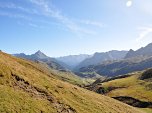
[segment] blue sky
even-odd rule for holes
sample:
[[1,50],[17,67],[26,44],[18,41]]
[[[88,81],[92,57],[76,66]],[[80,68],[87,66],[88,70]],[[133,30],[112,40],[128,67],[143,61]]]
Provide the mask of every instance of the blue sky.
[[95,52],[103,52],[111,50],[124,50],[135,49],[135,50],[152,42],[152,0],[1,0],[0,3],[0,49],[8,53],[22,53],[31,54],[39,50],[40,50],[49,56],[53,56],[53,57],[69,55],[80,54],[92,54]]

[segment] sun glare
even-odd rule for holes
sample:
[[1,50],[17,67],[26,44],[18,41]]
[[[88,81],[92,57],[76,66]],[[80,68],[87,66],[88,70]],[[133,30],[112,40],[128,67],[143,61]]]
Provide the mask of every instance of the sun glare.
[[132,5],[132,1],[130,0],[128,1],[127,1],[126,5],[127,7],[131,7]]

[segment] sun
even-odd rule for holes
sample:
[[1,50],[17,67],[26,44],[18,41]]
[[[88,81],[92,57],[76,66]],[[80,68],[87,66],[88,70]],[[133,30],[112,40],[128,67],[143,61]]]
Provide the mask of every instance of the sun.
[[132,5],[132,1],[130,0],[126,2],[126,6],[129,7],[133,6]]

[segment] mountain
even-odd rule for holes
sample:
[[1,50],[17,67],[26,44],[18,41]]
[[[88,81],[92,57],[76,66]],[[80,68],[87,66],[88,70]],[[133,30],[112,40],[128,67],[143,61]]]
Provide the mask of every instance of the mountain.
[[109,97],[101,95],[95,93],[79,87],[65,82],[58,79],[57,79],[51,71],[49,72],[47,71],[38,63],[31,61],[19,58],[17,58],[2,52],[0,52],[0,108],[0,112],[9,113],[102,113],[139,113],[144,113],[138,109],[125,104],[118,101]]
[[129,52],[125,51],[119,51],[115,50],[107,52],[100,53],[96,53],[92,56],[86,55],[78,55],[61,57],[56,59],[55,58],[51,58],[47,56],[40,51],[36,52],[35,54],[29,55],[25,55],[24,53],[15,55],[16,56],[24,58],[29,59],[40,61],[42,61],[49,65],[52,68],[59,70],[67,70],[67,69],[71,70],[77,75],[81,77],[87,78],[91,78],[95,79],[100,77],[101,76],[115,76],[129,73],[135,71],[140,71],[152,67],[152,43],[150,43],[150,44],[135,51],[131,49]]
[[[148,113],[151,113],[152,111],[152,91],[152,69],[148,69],[143,71],[137,72],[135,72],[124,75],[113,77],[103,80],[101,79],[97,80],[91,85],[87,86],[87,88],[98,93],[103,94],[105,95],[116,99],[135,107],[142,108],[148,108],[146,109],[144,109],[149,111]],[[147,109],[149,108],[149,110]]]
[[[24,53],[18,54],[13,55],[20,58],[28,59],[37,63],[42,67],[43,67],[43,71],[44,70],[47,72],[51,72],[54,76],[63,81],[65,81],[75,85],[82,86],[90,83],[93,81],[90,79],[84,79],[76,75],[70,71],[69,71],[66,69],[60,66],[61,65],[53,61],[57,61],[53,58],[51,58],[47,56],[43,53],[41,51],[37,51],[35,54],[29,55],[25,55]],[[61,63],[65,65],[64,63],[60,62]]]
[[120,51],[114,50],[112,51],[100,53],[95,53],[92,57],[88,58],[83,61],[77,66],[75,70],[78,70],[79,68],[86,67],[90,65],[95,65],[100,64],[107,61],[119,60],[124,58],[126,56],[127,52],[128,51]]
[[112,64],[103,65],[105,64],[97,66],[96,65],[95,70],[97,70],[98,75],[99,74],[113,76],[125,74],[136,71],[140,71],[145,69],[150,68],[152,67],[152,57],[148,58],[143,58],[145,57],[141,58],[141,56],[138,60],[138,58],[134,58],[120,61],[111,63]]
[[[148,68],[152,68],[152,42],[145,47],[143,47],[139,49],[136,51],[130,50],[123,59],[119,59],[123,57],[121,57],[117,58],[120,60],[113,60],[100,63],[96,64],[93,64],[89,66],[86,66],[79,68],[78,72],[81,73],[88,73],[93,72],[99,74],[97,75],[106,76],[115,76],[125,74],[136,71],[140,71]],[[104,58],[109,58],[109,56],[108,56]],[[95,59],[94,57],[93,60]],[[81,75],[80,73],[79,75]]]
[[48,67],[58,70],[65,70],[66,72],[66,68],[63,66],[61,65],[67,65],[63,63],[58,61],[54,58],[49,57],[47,56],[39,50],[39,52],[38,50],[35,54],[27,55],[23,53],[17,54],[12,54],[17,57],[26,59],[36,61],[40,61],[44,62],[48,65],[50,66]]
[[71,68],[69,69],[74,69],[79,63],[88,58],[92,56],[90,55],[85,54],[81,54],[79,55],[71,55],[62,57],[56,58],[57,60],[62,62],[66,64]]
[[125,74],[136,71],[140,71],[145,69],[150,68],[152,67],[152,57],[133,57],[135,58],[121,60],[119,61],[115,61],[107,63],[100,64],[98,65],[94,65],[86,67],[83,67],[79,69],[79,72],[82,73],[95,72],[100,75],[105,76],[115,76]]
[[47,59],[48,57],[43,53],[39,50],[40,51],[35,52],[37,53],[31,55],[31,59],[32,57],[35,61],[35,59],[41,59],[39,60],[43,59]]
[[[48,57],[43,53],[39,50],[39,52],[38,50],[35,54],[27,55],[23,53],[17,54],[12,54],[15,56],[28,59],[33,60],[40,60],[50,58]],[[53,58],[50,60],[55,60]]]
[[146,46],[139,49],[135,51],[131,49],[127,54],[125,57],[125,58],[129,58],[143,56],[147,56],[145,57],[150,56],[152,56],[152,43],[151,43]]

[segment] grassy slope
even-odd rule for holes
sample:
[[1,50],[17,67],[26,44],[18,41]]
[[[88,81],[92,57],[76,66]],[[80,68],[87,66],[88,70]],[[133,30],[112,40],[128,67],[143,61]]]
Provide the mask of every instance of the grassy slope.
[[142,112],[132,107],[105,96],[102,96],[95,93],[78,87],[61,81],[57,79],[52,74],[46,72],[40,68],[39,64],[38,64],[21,59],[13,57],[4,53],[0,52],[0,112],[9,112],[16,113],[14,112],[23,113],[34,113],[38,112],[47,113],[51,112],[52,113],[60,112],[65,113],[72,113],[76,112],[81,113],[122,113],[139,113]]
[[152,101],[152,89],[149,89],[147,86],[151,84],[152,84],[152,82],[149,82],[137,79],[141,76],[141,72],[137,73],[136,73],[132,76],[126,78],[118,79],[103,83],[103,86],[106,87],[123,87],[121,88],[120,88],[113,90],[108,93],[107,94],[107,95],[112,97],[121,96],[128,96],[138,99],[142,101]]
[[54,76],[55,74],[57,78],[63,81],[65,81],[75,85],[81,86],[90,84],[94,82],[96,80],[89,78],[82,78],[76,75],[71,72],[62,72],[55,70],[51,72],[54,72]]
[[56,78],[61,80],[64,81],[68,82],[75,85],[82,86],[90,84],[94,82],[96,80],[89,78],[91,79],[88,78],[84,79],[86,78],[82,78],[69,71],[60,71],[50,68],[46,63],[40,62],[36,62],[38,63],[37,66],[38,64],[37,68],[39,68],[41,70],[46,71],[44,72],[49,74],[50,73],[56,77]]
[[[126,78],[118,79],[103,83],[102,86],[106,88],[111,87],[120,87],[120,88],[113,90],[106,94],[108,96],[112,97],[127,96],[132,97],[141,101],[152,102],[152,91],[151,87],[147,87],[150,86],[152,86],[152,82],[150,81],[139,80],[140,75],[141,77],[142,72],[137,72],[139,73],[136,73],[131,76]],[[142,109],[148,113],[152,112],[152,109],[144,108],[145,109]]]

